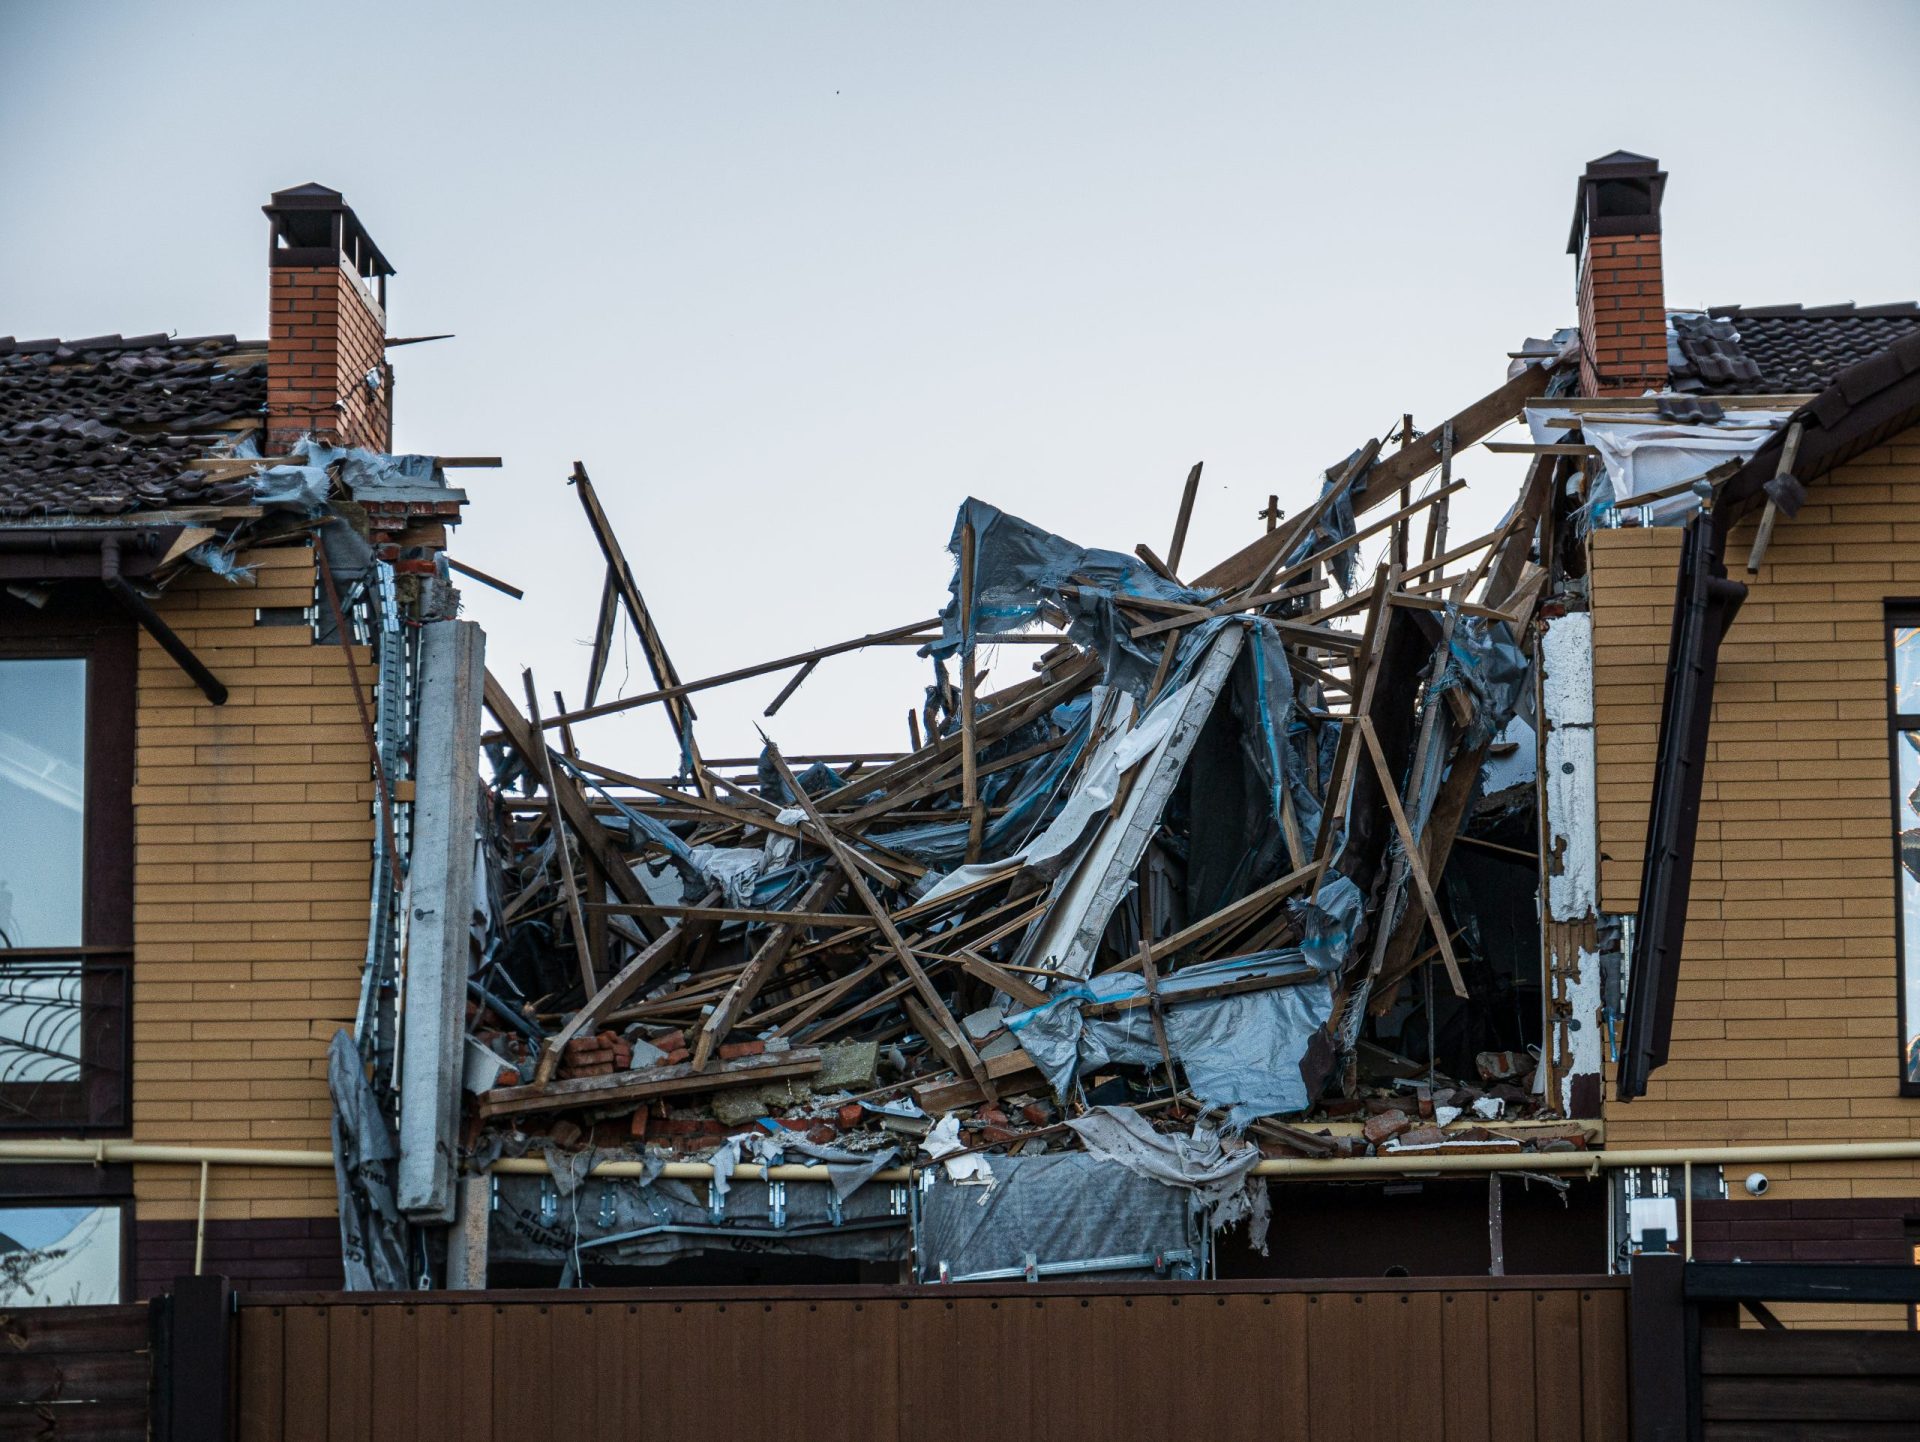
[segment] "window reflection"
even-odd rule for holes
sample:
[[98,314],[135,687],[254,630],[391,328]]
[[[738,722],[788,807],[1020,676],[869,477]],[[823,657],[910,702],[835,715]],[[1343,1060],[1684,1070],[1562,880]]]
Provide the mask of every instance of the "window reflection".
[[1904,1039],[1904,1074],[1907,1081],[1920,1083],[1920,730],[1899,731],[1895,745],[1899,775],[1899,809],[1896,819],[1899,841],[1903,949],[1901,981],[1909,1036]]
[[76,1206],[0,1207],[0,1307],[108,1305],[120,1302],[121,1214],[119,1207],[84,1204]]
[[81,946],[84,865],[85,735],[86,661],[79,658],[0,658],[0,948],[61,948]]

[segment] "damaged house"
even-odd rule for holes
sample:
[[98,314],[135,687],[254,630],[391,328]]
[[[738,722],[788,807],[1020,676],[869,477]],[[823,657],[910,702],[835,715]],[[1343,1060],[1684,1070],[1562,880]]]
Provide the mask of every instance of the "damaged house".
[[[1920,1156],[1920,962],[1908,961],[1920,780],[1920,601],[1899,560],[1908,484],[1920,478],[1920,308],[1675,308],[1663,291],[1659,164],[1621,151],[1581,175],[1571,237],[1578,324],[1487,363],[1492,388],[1451,415],[1357,440],[1226,559],[1185,554],[1201,467],[1170,500],[1167,545],[1049,534],[981,498],[961,500],[925,617],[717,676],[682,679],[585,465],[563,480],[581,510],[580,554],[606,570],[587,692],[571,708],[534,677],[493,674],[452,581],[496,583],[447,555],[460,458],[393,454],[384,258],[338,194],[310,186],[274,196],[271,339],[0,342],[0,786],[29,826],[5,831],[5,1208],[78,1210],[114,1230],[128,1296],[202,1264],[245,1283],[400,1288],[1603,1274],[1650,1250],[1745,1259],[1900,1261]],[[764,686],[768,733],[799,686],[832,686],[834,657],[870,646],[912,646],[928,664],[896,753],[706,755],[697,698],[716,686]],[[1490,531],[1449,524],[1472,448],[1523,456],[1524,473]],[[648,775],[595,747],[595,720],[645,708],[677,739],[676,774]],[[630,633],[651,667],[644,692],[605,695],[608,657]]]

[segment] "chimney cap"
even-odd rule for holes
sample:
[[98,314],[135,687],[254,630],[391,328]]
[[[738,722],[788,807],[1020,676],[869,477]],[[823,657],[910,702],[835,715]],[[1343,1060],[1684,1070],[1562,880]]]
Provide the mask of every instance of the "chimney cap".
[[1661,203],[1667,174],[1656,159],[1620,149],[1591,161],[1577,183],[1576,203],[1567,252],[1578,257],[1585,237],[1605,235],[1653,235],[1661,232]]
[[371,280],[396,273],[340,191],[312,182],[273,193],[269,203],[261,208],[270,220],[273,232],[271,263],[276,266],[332,265],[343,259],[363,278]]

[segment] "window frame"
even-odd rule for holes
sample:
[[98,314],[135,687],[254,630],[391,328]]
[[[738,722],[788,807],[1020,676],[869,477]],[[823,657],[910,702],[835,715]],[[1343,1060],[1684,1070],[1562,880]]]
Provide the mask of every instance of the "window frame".
[[1896,1015],[1895,1059],[1899,1096],[1920,1098],[1920,1079],[1908,1079],[1908,1049],[1911,1038],[1910,1019],[1907,990],[1907,937],[1905,890],[1908,875],[1901,851],[1902,825],[1901,749],[1903,733],[1920,731],[1920,711],[1902,712],[1899,708],[1898,663],[1896,657],[1896,634],[1903,629],[1920,630],[1920,598],[1886,601],[1884,635],[1886,670],[1887,739],[1889,768],[1890,834],[1894,904]]
[[72,1207],[77,1206],[112,1207],[119,1211],[119,1285],[120,1305],[137,1300],[136,1213],[132,1166],[120,1162],[103,1165],[59,1163],[26,1163],[0,1167],[0,1208]]
[[[78,961],[83,970],[82,1079],[70,1084],[83,1091],[53,1119],[0,1120],[0,1136],[128,1135],[132,1128],[132,974],[134,930],[134,781],[138,647],[133,621],[102,593],[61,585],[40,609],[0,591],[0,660],[78,658],[87,661],[81,946],[64,948],[0,948],[0,962],[12,957]],[[97,1042],[91,1017],[109,1017],[109,1034],[104,1044]]]

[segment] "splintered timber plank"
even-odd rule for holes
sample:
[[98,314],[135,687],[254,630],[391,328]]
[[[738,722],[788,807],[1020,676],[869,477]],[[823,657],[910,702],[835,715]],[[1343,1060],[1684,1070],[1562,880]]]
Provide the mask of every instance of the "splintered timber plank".
[[[1488,750],[1484,746],[1455,757],[1438,793],[1423,833],[1426,873],[1435,880],[1443,876],[1458,836],[1461,821],[1474,793]],[[1411,955],[1419,940],[1423,921],[1421,914],[1406,910],[1401,917],[1386,948],[1375,995],[1368,1008],[1377,1016],[1389,1009],[1397,993],[1398,984],[1425,960]]]
[[[1366,509],[1388,498],[1393,493],[1441,463],[1441,444],[1450,425],[1455,452],[1476,443],[1522,411],[1527,401],[1544,394],[1551,372],[1548,367],[1532,366],[1404,448],[1377,462],[1367,476]],[[1293,523],[1264,535],[1198,578],[1193,585],[1225,591],[1249,584],[1278,555],[1291,549],[1299,529]]]
[[605,576],[596,622],[585,695],[585,707],[590,709],[594,706],[610,660],[612,637],[618,614],[619,602],[619,589],[610,567]]
[[1406,816],[1391,769],[1369,718],[1363,715],[1355,719],[1371,758],[1402,845],[1404,860],[1433,930],[1451,983],[1457,996],[1466,997],[1468,993],[1420,853],[1419,845]]
[[[1370,711],[1378,680],[1379,662],[1389,634],[1386,605],[1392,572],[1384,565],[1377,572],[1363,634],[1363,645],[1354,660],[1349,683],[1353,697],[1352,716],[1363,717]],[[1332,770],[1332,787],[1323,815],[1315,849],[1315,862],[1322,872],[1331,861],[1333,839],[1344,824],[1352,797],[1353,784],[1359,763],[1352,720],[1341,725]],[[1317,897],[1319,881],[1316,875],[1315,892]]]
[[796,665],[911,637],[938,626],[940,619],[936,617],[861,636],[844,642],[812,649],[685,683],[663,684],[653,691],[593,705],[549,719],[547,725],[577,722],[656,703],[675,701],[693,693],[788,669]]
[[[1256,915],[1306,887],[1319,872],[1319,864],[1310,864],[1289,873],[1154,943],[1159,956],[1170,956],[1222,928]],[[1112,969],[1116,971],[1133,971],[1142,968],[1145,958],[1141,951]]]
[[641,1101],[663,1096],[702,1092],[819,1072],[823,1060],[818,1049],[796,1047],[784,1052],[774,1052],[723,1062],[705,1071],[695,1071],[689,1062],[551,1083],[492,1089],[477,1098],[479,1116],[488,1117]]
[[[658,688],[676,688],[681,682],[610,523],[582,464],[576,461],[571,479],[623,603],[642,642],[642,647]],[[694,712],[683,696],[674,696],[666,702],[671,725],[696,774],[700,773],[702,762],[693,734]]]
[[[1345,467],[1331,485],[1324,487],[1321,493],[1304,512],[1270,535],[1285,538],[1275,545],[1248,578],[1227,589],[1260,590],[1300,540],[1310,536],[1325,514],[1349,493],[1356,482],[1367,475],[1379,454],[1381,441],[1374,439],[1368,441]],[[1201,585],[1212,584],[1203,577]]]
[[[540,776],[547,793],[554,844],[554,857],[561,876],[566,904],[563,913],[572,936],[581,977],[582,996],[591,996],[596,988],[595,957],[567,842],[550,749],[543,744],[537,747]],[[531,728],[534,735],[540,735],[540,713],[533,675],[530,669],[523,673]]]
[[1204,463],[1195,462],[1186,479],[1166,563],[1168,573],[1177,577]]
[[[554,795],[566,820],[601,868],[606,880],[624,902],[643,904],[651,899],[595,815],[582,789],[570,774],[554,773]],[[493,714],[509,742],[535,770],[541,770],[541,756],[547,751],[543,735],[529,726],[506,690],[488,671],[484,679],[485,707]]]
[[973,524],[968,520],[962,525],[960,565],[960,607],[962,682],[962,805],[968,816],[968,840],[964,860],[969,864],[978,861],[983,837],[985,815],[979,796],[976,696],[978,675],[975,662],[973,601],[976,538]]
[[[705,1070],[714,1050],[790,950],[804,926],[797,922],[782,922],[767,937],[700,1028],[690,1063],[696,1071]],[[801,897],[797,909],[816,912],[844,885],[837,866],[825,867]]]
[[980,1058],[897,929],[885,907],[872,894],[848,857],[849,848],[830,828],[781,755],[779,748],[769,741],[766,752],[790,792],[818,829],[818,838],[838,862],[854,894],[871,915],[933,1018],[950,1029],[956,1049],[971,1075],[991,1097],[995,1091]]
[[[543,1086],[551,1080],[566,1044],[581,1034],[595,1030],[605,1015],[630,997],[674,958],[689,936],[692,922],[669,928],[596,991],[590,998],[546,1044],[537,1063],[535,1085]],[[719,892],[708,893],[707,901],[717,900]]]

